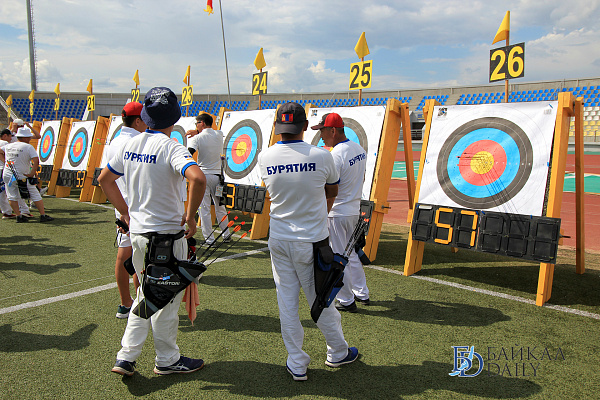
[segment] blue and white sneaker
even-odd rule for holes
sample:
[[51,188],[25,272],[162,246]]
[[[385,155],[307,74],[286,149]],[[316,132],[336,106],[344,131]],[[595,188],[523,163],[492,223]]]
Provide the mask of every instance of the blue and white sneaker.
[[155,365],[154,373],[162,375],[177,373],[190,373],[202,369],[204,365],[204,361],[201,359],[192,359],[184,356],[180,356],[180,359],[175,363],[169,366],[161,367]]
[[302,374],[296,374],[293,372],[292,371],[286,363],[286,369],[292,376],[294,381],[306,381],[307,379],[307,375],[306,373]]
[[123,319],[127,319],[129,315],[130,311],[130,309],[132,308],[121,305],[119,305],[118,308],[116,315],[116,318]]
[[336,368],[342,365],[351,363],[357,360],[359,355],[358,351],[356,347],[349,347],[347,356],[343,359],[339,361],[335,362],[331,361],[326,361],[325,364],[326,365],[333,368]]
[[124,360],[117,360],[114,366],[111,370],[111,372],[114,372],[121,375],[127,376],[131,376],[134,374],[135,370],[135,365],[136,365],[135,361],[132,362]]

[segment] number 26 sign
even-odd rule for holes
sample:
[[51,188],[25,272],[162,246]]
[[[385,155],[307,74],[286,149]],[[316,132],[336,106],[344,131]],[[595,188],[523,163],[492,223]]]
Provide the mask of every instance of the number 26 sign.
[[489,82],[504,80],[522,77],[524,76],[525,44],[523,42],[518,44],[512,45],[490,50],[490,73]]

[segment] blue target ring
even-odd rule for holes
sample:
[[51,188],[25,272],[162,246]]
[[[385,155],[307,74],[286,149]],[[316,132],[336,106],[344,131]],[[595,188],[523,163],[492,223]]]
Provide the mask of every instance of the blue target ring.
[[77,130],[73,137],[69,146],[68,157],[69,162],[71,166],[76,167],[80,165],[87,155],[89,144],[88,134],[87,129],[82,127]]
[[[519,169],[520,159],[520,153],[519,148],[514,139],[505,132],[495,128],[480,128],[469,133],[462,137],[454,146],[450,152],[447,165],[449,178],[456,189],[463,194],[476,198],[482,198],[496,195],[508,187],[515,178]],[[459,165],[461,158],[468,146],[485,138],[485,139],[497,142],[504,150],[508,158],[504,172],[494,181],[484,186],[479,186],[471,184],[464,179],[460,172]]]
[[42,135],[40,139],[39,154],[40,161],[43,162],[47,161],[52,153],[53,149],[54,149],[56,136],[52,127],[48,126]]
[[224,142],[224,151],[226,158],[225,171],[228,176],[234,179],[239,179],[248,175],[256,165],[258,157],[262,147],[262,133],[258,124],[255,121],[247,119],[240,122],[235,125],[228,134]]
[[184,146],[187,146],[187,140],[186,136],[185,131],[180,125],[175,125],[170,135],[171,139],[175,140],[179,143]]
[[[342,119],[344,123],[344,132],[347,138],[356,143],[362,146],[364,150],[368,153],[368,140],[365,132],[362,126],[355,120],[347,117],[343,117]],[[323,141],[320,137],[319,132],[313,138],[310,144],[320,147],[326,147]]]

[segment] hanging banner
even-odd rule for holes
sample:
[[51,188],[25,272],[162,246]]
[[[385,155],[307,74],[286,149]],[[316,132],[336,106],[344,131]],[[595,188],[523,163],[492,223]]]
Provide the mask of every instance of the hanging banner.
[[558,102],[533,102],[529,103],[504,103],[468,106],[436,106],[434,110],[423,171],[418,202],[421,203],[525,215],[542,216]]
[[319,131],[313,130],[310,127],[318,124],[325,113],[336,112],[341,116],[345,125],[344,130],[347,138],[361,145],[367,151],[367,162],[362,194],[362,199],[369,200],[374,175],[385,114],[385,107],[381,106],[365,106],[363,107],[311,108],[308,117],[309,124],[304,136],[304,141],[320,147],[325,147],[320,135]]

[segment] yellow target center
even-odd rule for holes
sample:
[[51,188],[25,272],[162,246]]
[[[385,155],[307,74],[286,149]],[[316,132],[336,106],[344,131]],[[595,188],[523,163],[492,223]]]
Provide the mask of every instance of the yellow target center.
[[475,173],[480,174],[485,174],[489,172],[493,168],[494,164],[494,158],[492,154],[486,151],[480,151],[474,155],[472,159],[470,164],[471,168]]
[[75,145],[75,152],[78,153],[80,152],[81,148],[81,143],[79,142],[78,141]]
[[239,157],[241,157],[246,153],[247,149],[247,145],[244,141],[240,142],[236,148],[236,155]]

